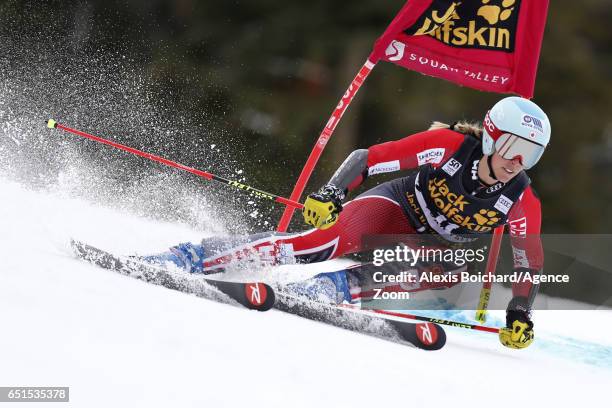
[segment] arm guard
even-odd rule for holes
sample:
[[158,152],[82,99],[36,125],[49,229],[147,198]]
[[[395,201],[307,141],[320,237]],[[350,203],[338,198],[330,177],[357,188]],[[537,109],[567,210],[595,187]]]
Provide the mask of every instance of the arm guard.
[[362,176],[365,180],[365,175],[367,175],[367,167],[368,149],[359,149],[354,151],[350,154],[336,171],[328,183],[328,185],[333,185],[342,191],[346,194],[350,185],[359,177]]

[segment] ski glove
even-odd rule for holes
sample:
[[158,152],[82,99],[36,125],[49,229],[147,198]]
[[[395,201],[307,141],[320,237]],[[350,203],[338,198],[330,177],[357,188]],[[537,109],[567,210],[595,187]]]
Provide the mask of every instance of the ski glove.
[[328,184],[321,188],[318,192],[310,194],[304,203],[303,212],[304,219],[306,224],[310,225],[322,230],[328,229],[335,224],[342,209],[342,201],[345,197],[345,193],[334,185]]
[[508,306],[506,317],[506,327],[499,330],[499,338],[501,343],[508,348],[521,349],[528,347],[533,342],[534,338],[533,323],[530,318],[530,312],[527,306],[526,298],[517,297],[512,300]]

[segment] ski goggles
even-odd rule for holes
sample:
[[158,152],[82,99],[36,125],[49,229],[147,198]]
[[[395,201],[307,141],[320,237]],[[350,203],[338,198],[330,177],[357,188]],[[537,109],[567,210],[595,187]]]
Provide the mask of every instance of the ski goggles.
[[488,111],[483,124],[489,136],[493,139],[496,152],[505,159],[510,160],[518,158],[525,169],[529,169],[537,163],[543,154],[546,146],[531,140],[522,137],[512,133],[508,133],[503,131],[496,126],[490,118]]
[[529,169],[537,163],[541,157],[546,147],[542,145],[513,134],[508,133],[504,133],[495,141],[495,149],[498,154],[505,159],[510,160],[518,158],[525,169]]

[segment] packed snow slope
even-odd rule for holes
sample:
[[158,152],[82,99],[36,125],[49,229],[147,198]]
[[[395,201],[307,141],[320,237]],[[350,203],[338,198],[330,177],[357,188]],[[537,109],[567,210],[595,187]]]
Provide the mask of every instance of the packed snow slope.
[[[537,343],[522,352],[504,349],[493,335],[449,328],[447,346],[439,352],[427,352],[345,331],[275,311],[259,313],[213,302],[134,280],[90,265],[74,258],[66,244],[71,236],[107,249],[124,253],[159,251],[178,241],[197,240],[206,233],[181,226],[102,207],[57,193],[32,191],[11,181],[0,180],[0,331],[0,386],[70,386],[70,407],[140,406],[145,407],[356,407],[429,406],[468,407],[480,406],[515,407],[518,401],[529,406],[577,407],[607,399],[612,378],[612,313],[608,311],[548,311],[535,313]],[[276,271],[270,277],[291,274],[292,270]],[[491,323],[501,324],[501,315],[496,314]]]

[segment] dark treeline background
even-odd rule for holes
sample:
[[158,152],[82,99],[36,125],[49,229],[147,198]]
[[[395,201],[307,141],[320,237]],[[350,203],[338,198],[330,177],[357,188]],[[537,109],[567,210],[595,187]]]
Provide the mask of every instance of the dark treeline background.
[[[175,128],[191,130],[161,134],[155,127],[129,120],[130,104],[110,113],[91,108],[73,124],[89,131],[110,132],[116,139],[194,166],[231,176],[222,161],[238,162],[245,182],[287,197],[313,145],[338,100],[369,53],[373,43],[403,4],[404,0],[375,0],[290,2],[274,0],[240,1],[153,0],[27,1],[2,1],[0,8],[4,80],[16,75],[14,62],[20,59],[29,67],[28,76],[35,79],[37,66],[52,64],[54,71],[45,71],[44,84],[62,81],[52,92],[69,100],[71,87],[86,88],[101,77],[97,70],[75,79],[70,75],[81,66],[96,66],[107,75],[123,73],[122,63],[130,67],[130,75],[141,74],[147,90],[146,104],[157,104],[166,129],[173,128],[172,118],[178,119]],[[551,146],[539,165],[529,173],[543,203],[543,228],[545,232],[612,232],[610,204],[612,197],[612,41],[612,4],[609,0],[551,1],[534,98],[550,116],[553,130]],[[421,75],[381,62],[363,86],[332,138],[307,189],[317,189],[352,150],[424,130],[434,120],[450,122],[460,119],[481,120],[487,109],[501,97]],[[204,161],[203,146],[222,145],[224,156]],[[102,82],[87,92],[91,99],[109,98]],[[130,85],[110,82],[106,84],[130,100]],[[54,109],[69,118],[70,106]],[[270,212],[271,221],[278,221],[279,207]],[[301,225],[295,216],[293,229]],[[147,123],[155,122],[154,114]]]

